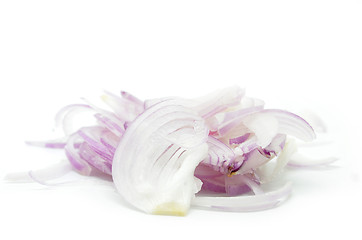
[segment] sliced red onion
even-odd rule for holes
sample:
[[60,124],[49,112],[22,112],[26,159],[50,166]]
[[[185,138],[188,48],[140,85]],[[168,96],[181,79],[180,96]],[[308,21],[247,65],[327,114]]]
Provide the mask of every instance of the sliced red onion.
[[202,182],[202,187],[201,189],[203,192],[208,191],[220,193],[225,193],[225,173],[221,173],[220,171],[214,169],[214,167],[205,163],[201,162],[196,168],[194,173],[195,177],[199,178]]
[[62,139],[47,141],[26,141],[25,143],[32,146],[43,147],[48,148],[61,149],[65,147],[67,139],[65,138],[60,138]]
[[[278,176],[286,165],[296,167],[323,166],[332,162],[335,158],[322,159],[312,162],[297,154],[295,141],[291,139],[286,140],[286,135],[290,135],[305,141],[311,141],[316,137],[313,128],[302,118],[287,111],[272,109],[264,109],[264,102],[257,99],[244,97],[245,91],[237,87],[230,87],[196,99],[164,98],[143,101],[126,92],[122,92],[119,96],[106,91],[103,99],[113,111],[108,111],[90,104],[76,104],[65,107],[56,116],[57,124],[62,123],[66,135],[64,139],[44,142],[30,142],[28,144],[52,148],[64,148],[70,163],[81,174],[88,175],[94,171],[112,175],[116,188],[125,200],[137,208],[148,213],[182,215],[186,213],[191,203],[196,206],[229,211],[254,211],[274,207],[287,198],[291,190],[290,184],[271,192],[264,192],[262,185]],[[83,111],[91,111],[97,121],[94,126],[83,127],[78,130],[71,128],[75,115]],[[26,174],[11,177],[21,179],[27,178],[45,184],[49,178],[48,174],[59,175],[61,171],[49,171],[45,173],[41,171],[32,171]],[[235,196],[252,191],[256,196],[220,197],[193,197],[202,187],[202,191],[210,191]]]
[[202,179],[214,178],[217,177],[224,176],[224,173],[222,173],[216,170],[210,165],[204,163],[205,160],[199,164],[196,168],[194,174],[197,178]]
[[225,113],[224,119],[222,121],[219,126],[217,131],[220,136],[223,136],[232,129],[234,128],[242,122],[242,119],[254,113],[260,112],[263,108],[262,106],[257,106],[255,107],[254,107],[243,109],[228,113]]
[[285,145],[286,139],[286,135],[284,134],[279,134],[274,137],[274,138],[268,146],[264,148],[264,151],[265,153],[270,155],[271,154],[277,155],[278,154],[282,151]]
[[225,135],[229,130],[233,128],[240,123],[240,119],[252,113],[254,113],[264,109],[264,104],[261,100],[249,98],[247,97],[243,97],[238,105],[229,108],[225,111],[217,114],[211,119],[207,119],[208,125],[211,131],[217,131],[220,137]]
[[[68,158],[75,168],[79,170],[79,162],[80,160],[84,161],[90,165],[90,166],[94,167],[104,173],[109,175],[113,174],[111,173],[112,163],[115,149],[120,139],[111,132],[106,129],[99,126],[92,127],[85,127],[81,129],[76,133],[79,141],[81,142],[80,146],[75,148],[71,155],[67,150],[66,152]],[[86,173],[90,175],[90,172]]]
[[199,178],[203,182],[202,189],[203,192],[208,191],[219,193],[225,193],[230,196],[234,196],[243,194],[248,192],[252,189],[258,195],[261,191],[258,185],[258,182],[256,178],[250,174],[238,175],[230,174],[232,175],[223,174],[215,170],[211,167],[203,164],[200,164],[195,171],[195,176]]
[[326,133],[327,131],[327,125],[318,114],[315,113],[310,110],[306,110],[302,111],[303,118],[307,120],[307,121],[313,128],[316,132],[322,133]]
[[264,106],[260,105],[256,106],[254,106],[246,108],[242,108],[237,110],[226,112],[225,112],[221,122],[222,126],[223,125],[230,122],[235,120],[239,120],[248,115],[254,113],[258,112],[264,109]]
[[234,175],[225,177],[225,185],[226,193],[230,196],[235,196],[243,194],[248,192],[251,190],[256,194],[263,194],[263,190],[259,187],[260,183],[255,178],[253,174],[236,174]]
[[74,130],[72,124],[75,116],[79,115],[80,112],[93,111],[92,107],[90,105],[86,104],[73,104],[66,106],[59,110],[55,117],[55,122],[57,127],[62,126],[65,135],[68,136],[76,131],[77,130]]
[[269,182],[275,179],[284,169],[293,154],[295,154],[297,147],[296,143],[294,139],[289,139],[285,144],[285,145],[282,152],[277,156],[276,161],[277,162],[266,164],[256,169],[256,171],[257,175],[261,177],[260,178],[261,183],[264,183]]
[[97,169],[106,174],[111,175],[112,173],[112,163],[104,153],[98,152],[96,151],[85,142],[83,143],[82,143],[79,149],[79,156],[93,167]]
[[98,127],[89,127],[87,128],[83,128],[78,131],[78,135],[82,137],[91,150],[105,160],[111,163],[113,158],[113,156],[106,146],[102,144],[99,138],[102,134],[104,130],[102,128]]
[[247,133],[243,135],[235,138],[229,139],[229,143],[230,145],[233,144],[239,144],[243,143],[248,139],[251,134],[249,133]]
[[255,113],[248,116],[243,119],[242,120],[242,124],[247,127],[247,128],[253,132],[256,138],[256,143],[263,148],[264,148],[270,144],[272,140],[278,133],[278,128],[279,126],[278,119],[273,116],[269,114],[263,113],[263,111],[260,112],[256,113]]
[[90,175],[92,168],[85,160],[80,157],[79,152],[79,147],[76,146],[76,141],[82,140],[81,139],[81,138],[76,132],[69,137],[67,144],[64,149],[65,149],[65,153],[68,159],[73,166],[77,171],[83,175]]
[[244,159],[243,163],[237,173],[242,175],[243,174],[248,173],[255,169],[256,169],[270,160],[270,157],[269,157],[264,154],[262,149],[258,148],[259,149],[255,149],[249,153],[245,155],[245,159]]
[[242,156],[249,153],[254,150],[260,147],[256,142],[255,138],[248,139],[250,140],[245,141],[238,146],[234,148],[234,153],[239,156]]
[[109,118],[99,113],[98,113],[94,115],[96,119],[97,119],[99,124],[105,127],[117,136],[122,136],[125,130],[125,129],[123,126],[125,125],[120,122],[117,123],[113,121]]
[[235,128],[239,123],[244,125],[253,132],[254,132],[257,138],[258,146],[266,147],[277,134],[277,133],[291,135],[305,141],[310,141],[315,138],[315,134],[312,128],[305,120],[298,116],[292,113],[286,111],[273,109],[268,109],[246,114],[239,117],[226,124],[222,125],[219,129],[219,135],[222,136],[233,128]]
[[77,112],[81,110],[88,110],[92,108],[87,104],[70,104],[60,109],[57,113],[55,117],[55,121],[57,125],[60,125],[67,114],[72,111],[76,111]]
[[121,96],[126,99],[132,102],[136,105],[143,110],[144,110],[144,102],[133,95],[125,91],[121,91]]
[[245,90],[240,88],[236,86],[231,87],[219,90],[202,97],[192,100],[196,103],[194,107],[199,114],[201,116],[206,119],[213,116],[218,113],[230,107],[235,106],[240,103],[241,99],[245,94]]
[[172,100],[176,98],[166,97],[168,98],[162,98],[148,99],[144,101],[144,109],[147,109],[151,107],[156,104],[166,101]]
[[259,194],[263,192],[262,191],[259,186],[259,179],[253,174],[237,174],[240,172],[236,172],[236,174],[227,174],[219,172],[209,165],[204,165],[206,164],[202,163],[195,169],[195,176],[199,178],[203,182],[202,189],[204,191],[211,191],[221,193],[225,193],[230,196],[238,195],[249,192],[252,189],[255,194]]
[[[237,172],[237,174],[244,174],[252,171],[258,168],[269,161],[283,150],[285,142],[285,135],[278,134],[266,148],[261,148],[257,145],[256,144],[252,145],[251,144],[248,146],[254,146],[254,148],[251,148],[249,152],[248,150],[250,149],[245,150],[246,146],[240,146],[241,151],[242,155],[244,158],[244,160],[240,168]],[[235,148],[238,149],[240,148]]]
[[115,152],[120,139],[116,137],[111,133],[107,132],[103,132],[100,136],[100,143],[101,143],[107,148],[109,152],[112,156],[112,160]]
[[266,192],[262,194],[259,194],[251,196],[220,197],[210,197],[198,196],[192,201],[192,205],[196,207],[208,209],[227,211],[243,212],[264,210],[276,207],[282,202],[287,199],[291,192],[291,183],[287,183],[282,187],[273,191]]
[[112,93],[107,91],[105,91],[105,93],[102,97],[102,99],[105,103],[111,107],[117,116],[121,119],[125,121],[131,121],[141,113],[145,110],[144,109],[143,104],[139,104],[138,101],[134,101],[134,99],[130,100],[129,98],[131,96],[127,95],[125,95],[129,97],[128,98],[123,98]]
[[[207,140],[208,136],[208,130],[205,126],[204,122],[201,118],[197,119],[193,116],[191,114],[187,114],[183,113],[184,116],[180,119],[169,122],[166,127],[159,128],[158,133],[162,135],[164,131],[169,132],[164,134],[165,139],[180,146],[185,148],[189,148],[194,147],[201,143],[203,143]],[[180,116],[181,118],[181,115],[175,114],[175,117]],[[195,134],[200,137],[195,139]],[[200,141],[200,138],[203,139]]]
[[60,161],[60,162],[45,168],[36,170],[32,170],[27,172],[20,172],[7,174],[4,178],[5,181],[14,182],[30,182],[34,181],[44,185],[54,185],[50,181],[58,178],[63,176],[71,171],[72,169],[71,165],[69,165],[69,163],[65,161]]
[[[96,114],[100,114],[102,117],[103,118],[108,120],[115,124],[119,125],[119,126],[123,125],[126,120],[117,115],[114,112],[106,110],[95,105],[90,102],[89,100],[82,98],[82,100],[86,102]],[[124,118],[131,118],[130,114],[131,115],[133,116],[131,113]],[[96,118],[98,117],[96,116],[95,116]],[[133,118],[132,119],[133,121]]]
[[[197,114],[190,109],[184,106],[184,102],[178,99],[169,99],[169,100],[158,102],[147,109],[134,120],[125,133],[122,138],[114,156],[112,170],[113,180],[118,191],[125,200],[137,208],[148,213],[184,215],[187,211],[194,194],[199,190],[199,186],[193,175],[196,166],[204,159],[208,149],[203,132],[206,127],[199,124],[200,120]],[[181,147],[177,142],[167,139],[168,134],[175,132],[173,122],[184,118],[185,126],[189,126],[191,122],[198,123],[195,127],[193,132],[187,132],[187,136],[182,138],[189,140],[191,144],[188,144],[182,140]],[[190,148],[185,147],[185,145],[194,146]],[[169,147],[172,143],[173,147]]]
[[[232,185],[227,182],[224,184],[227,186],[224,186],[226,194],[229,196],[238,196],[244,194],[245,194],[251,191],[251,188],[246,184],[239,179],[239,181],[237,184],[233,185]],[[228,178],[225,177],[226,182]],[[242,176],[244,175],[239,175]]]
[[207,165],[211,166],[215,169],[214,170],[218,171],[222,173],[228,174],[240,168],[241,162],[235,161],[235,155],[233,151],[226,145],[220,141],[213,137],[209,136],[207,142],[209,147],[208,156],[207,158],[203,160],[203,163]]
[[223,176],[217,176],[217,177],[202,179],[202,181],[200,177],[200,179],[202,182],[202,188],[201,188],[203,192],[207,191],[211,192],[220,193],[226,193],[225,184],[225,175],[221,175]]
[[278,127],[278,133],[289,135],[291,135],[305,141],[312,141],[316,137],[315,133],[313,129],[308,122],[307,123],[304,119],[297,115],[287,111],[275,109],[266,109],[268,110],[264,110],[261,112],[269,114],[276,118],[277,118],[279,124]]

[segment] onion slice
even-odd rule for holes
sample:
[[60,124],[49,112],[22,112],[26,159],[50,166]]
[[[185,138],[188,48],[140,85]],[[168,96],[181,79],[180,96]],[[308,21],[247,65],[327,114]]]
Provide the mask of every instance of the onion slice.
[[[118,146],[113,159],[112,174],[115,186],[125,200],[137,208],[147,213],[178,215],[185,215],[189,208],[191,200],[200,189],[200,181],[195,178],[193,174],[196,167],[206,156],[208,149],[205,136],[208,131],[201,118],[192,109],[185,107],[185,102],[179,99],[167,99],[156,103],[147,109],[132,122],[123,136]],[[190,130],[179,132],[181,140],[177,140],[178,129],[186,129]]]
[[257,211],[269,209],[275,207],[287,199],[291,192],[291,185],[290,181],[280,188],[275,190],[250,196],[221,197],[214,197],[198,196],[193,200],[192,205],[200,208],[217,210],[228,211],[240,212]]
[[209,147],[208,156],[207,158],[203,160],[203,164],[209,165],[210,166],[215,170],[221,173],[225,173],[228,174],[232,171],[233,171],[237,170],[240,166],[241,162],[235,162],[235,154],[231,148],[230,148],[226,145],[215,138],[210,136],[209,135],[207,143]]
[[122,97],[107,91],[105,91],[103,97],[102,95],[102,100],[112,109],[119,118],[125,121],[131,121],[137,116],[144,110],[143,105],[140,100],[136,100],[135,97],[132,96],[124,92],[121,93]]
[[280,154],[277,157],[275,162],[266,164],[258,168],[256,171],[260,178],[261,183],[264,183],[269,182],[277,177],[284,169],[291,157],[297,150],[297,145],[295,140],[293,139],[288,139],[286,142],[284,147]]
[[4,178],[5,181],[14,182],[32,182],[34,181],[39,183],[43,185],[57,185],[50,182],[50,181],[58,178],[63,176],[68,173],[72,171],[72,166],[66,161],[61,161],[58,163],[45,168],[23,172],[19,172],[11,173],[7,174]]
[[311,125],[305,120],[299,116],[293,113],[287,111],[276,109],[268,109],[261,112],[269,114],[271,115],[277,119],[279,123],[278,127],[278,133],[284,134],[291,135],[300,139],[307,142],[310,141],[314,140],[316,137],[315,133]]
[[75,132],[73,124],[75,116],[79,115],[79,113],[84,112],[92,112],[94,111],[90,105],[86,104],[72,104],[66,106],[59,110],[55,117],[55,123],[56,127],[62,126],[62,128],[66,137],[71,135],[71,134]]

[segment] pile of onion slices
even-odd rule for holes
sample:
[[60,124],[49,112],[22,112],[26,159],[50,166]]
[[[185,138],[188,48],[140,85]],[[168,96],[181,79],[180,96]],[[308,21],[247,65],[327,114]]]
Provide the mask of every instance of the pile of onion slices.
[[[118,95],[106,91],[101,99],[108,105],[108,109],[95,106],[90,103],[69,105],[60,110],[56,117],[56,121],[62,124],[65,136],[62,140],[45,142],[29,142],[30,144],[53,148],[64,148],[68,161],[67,166],[83,175],[89,175],[93,172],[111,175],[115,186],[122,198],[136,208],[147,213],[174,215],[185,215],[191,206],[229,211],[253,211],[271,208],[276,206],[287,198],[291,191],[291,183],[286,183],[272,190],[265,190],[263,186],[275,181],[286,166],[309,166],[298,156],[296,139],[309,142],[315,139],[315,133],[311,125],[298,115],[280,109],[265,109],[263,101],[245,96],[245,90],[235,86],[219,90],[199,98],[189,99],[170,97],[142,101],[125,91]],[[81,111],[91,111],[96,124],[73,130],[70,126],[73,119]],[[44,183],[50,175],[43,172],[30,171],[32,179]],[[318,164],[328,164],[335,159],[326,159]]]

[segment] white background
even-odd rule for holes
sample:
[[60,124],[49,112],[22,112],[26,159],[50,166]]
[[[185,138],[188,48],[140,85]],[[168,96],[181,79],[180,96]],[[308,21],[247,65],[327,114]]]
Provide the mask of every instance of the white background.
[[362,2],[357,0],[329,1],[312,0],[296,1],[84,1],[0,1],[0,57],[1,161],[1,178],[8,172],[30,170],[56,163],[64,157],[63,153],[26,146],[24,140],[37,140],[52,137],[53,118],[58,109],[67,104],[81,102],[80,97],[97,100],[104,88],[113,92],[126,90],[144,99],[172,95],[189,97],[201,95],[215,89],[236,84],[247,89],[247,95],[264,99],[269,107],[298,111],[304,108],[317,112],[329,126],[329,138],[335,142],[330,148],[323,147],[319,154],[338,156],[340,160],[329,169],[290,171],[286,173],[286,178],[295,182],[291,198],[277,209],[250,213],[230,213],[192,209],[186,217],[152,216],[135,211],[122,204],[111,183],[97,181],[91,178],[81,180],[73,185],[47,187],[35,184],[0,184],[0,239],[23,239],[27,237],[34,239],[120,239],[140,237],[156,239],[185,239],[193,236],[204,239],[271,239],[318,239],[336,238],[361,239],[361,133],[361,89],[358,84],[362,79]]

